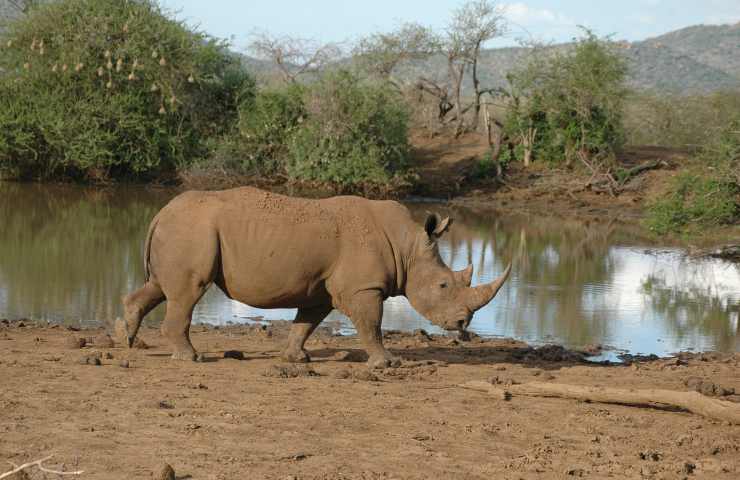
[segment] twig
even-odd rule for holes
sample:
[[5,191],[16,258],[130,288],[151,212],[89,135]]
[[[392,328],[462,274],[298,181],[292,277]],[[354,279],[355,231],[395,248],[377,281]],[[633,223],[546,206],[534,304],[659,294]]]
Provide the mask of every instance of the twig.
[[50,459],[54,456],[52,455],[47,456],[47,457],[31,462],[26,463],[16,467],[12,470],[2,474],[0,474],[0,480],[6,478],[27,468],[35,466],[39,468],[43,472],[58,475],[79,475],[85,472],[81,471],[83,470],[66,472],[53,470],[45,468],[42,464],[45,461]]

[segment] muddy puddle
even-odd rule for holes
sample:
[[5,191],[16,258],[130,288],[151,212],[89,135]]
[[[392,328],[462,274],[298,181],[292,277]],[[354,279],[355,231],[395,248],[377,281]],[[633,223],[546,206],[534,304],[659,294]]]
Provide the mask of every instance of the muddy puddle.
[[[511,278],[491,304],[476,313],[470,329],[483,336],[513,337],[532,343],[558,343],[569,347],[604,346],[600,358],[614,358],[621,352],[663,355],[680,350],[740,350],[740,266],[718,260],[686,258],[680,250],[646,245],[628,229],[609,224],[591,225],[563,219],[485,215],[428,203],[408,204],[420,221],[429,210],[452,215],[456,223],[441,244],[442,258],[455,269],[474,264],[474,285],[497,277],[511,258],[516,263]],[[121,295],[137,286],[143,277],[141,245],[150,219],[175,192],[129,186],[103,190],[78,187],[0,183],[0,318],[30,318],[92,326],[119,316]],[[197,306],[194,319],[198,323],[225,324],[293,318],[292,310],[259,310],[229,300],[214,286]],[[385,329],[438,331],[415,312],[402,297],[386,301],[383,324]],[[353,333],[351,323],[336,311],[324,322],[342,334]],[[159,307],[147,320],[153,325],[161,319],[164,307]]]

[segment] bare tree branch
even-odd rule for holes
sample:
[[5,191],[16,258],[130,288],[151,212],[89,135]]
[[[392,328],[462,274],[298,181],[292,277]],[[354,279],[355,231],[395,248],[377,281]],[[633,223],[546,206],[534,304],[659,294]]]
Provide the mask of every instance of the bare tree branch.
[[13,470],[0,474],[0,479],[6,478],[28,468],[35,466],[39,468],[43,472],[58,475],[79,475],[85,472],[81,470],[77,471],[70,471],[68,472],[52,470],[47,468],[42,465],[44,461],[51,459],[54,455],[51,455],[35,461],[26,463],[16,467]]
[[265,32],[253,34],[253,39],[248,48],[256,57],[273,62],[280,72],[285,81],[291,83],[296,82],[299,76],[311,73],[317,73],[336,60],[342,55],[342,51],[338,44],[332,43],[321,44],[309,39],[288,36],[278,37]]
[[409,22],[401,24],[396,30],[388,33],[379,33],[373,34],[360,40],[353,50],[353,56],[362,68],[379,77],[389,81],[393,72],[401,62],[413,60],[423,60],[441,51],[441,41],[437,34],[430,28],[419,24]]

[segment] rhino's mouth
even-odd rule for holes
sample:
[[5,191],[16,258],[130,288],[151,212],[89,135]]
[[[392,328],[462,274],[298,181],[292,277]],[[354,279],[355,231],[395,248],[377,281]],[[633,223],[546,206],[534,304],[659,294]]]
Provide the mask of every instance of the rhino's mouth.
[[466,329],[469,323],[469,319],[458,319],[458,320],[447,322],[442,326],[446,331],[451,332],[462,332],[466,331]]

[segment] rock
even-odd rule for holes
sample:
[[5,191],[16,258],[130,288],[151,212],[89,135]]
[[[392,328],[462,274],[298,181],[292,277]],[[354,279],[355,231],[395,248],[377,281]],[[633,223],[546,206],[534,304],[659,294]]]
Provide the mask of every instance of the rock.
[[245,359],[243,352],[235,350],[224,351],[223,357],[224,359],[228,359],[243,360]]
[[320,375],[307,365],[294,365],[292,364],[282,365],[275,364],[267,368],[262,375],[266,377],[279,378],[290,378],[305,377],[318,376]]
[[367,369],[360,369],[353,372],[353,378],[357,380],[364,381],[378,381],[378,377],[369,370]]
[[424,341],[428,341],[432,339],[431,338],[428,333],[423,329],[417,329],[413,331],[413,336],[420,340]]
[[168,464],[165,463],[162,469],[160,474],[157,478],[157,480],[176,480],[175,472],[173,468],[173,467]]
[[78,363],[79,363],[83,365],[89,365],[100,366],[102,363],[99,357],[98,357],[94,355],[88,355],[81,358]]
[[175,407],[172,403],[166,400],[161,400],[157,402],[157,408],[164,409],[174,409]]
[[603,346],[600,344],[588,344],[581,350],[585,355],[590,356],[595,356],[600,354],[603,350]]
[[684,473],[688,475],[691,475],[694,471],[696,469],[696,465],[690,462],[685,462],[682,469],[682,473]]
[[350,377],[351,375],[350,371],[349,371],[345,369],[340,369],[333,374],[334,379],[346,379]]
[[707,379],[703,379],[695,376],[691,376],[684,380],[684,384],[691,390],[701,393],[707,396],[724,396],[733,395],[736,391],[732,388],[726,388],[720,385],[714,383]]
[[660,452],[652,451],[645,451],[639,453],[639,458],[642,460],[649,460],[654,461],[656,462],[661,460],[663,456]]
[[129,368],[130,364],[128,360],[122,360],[119,362],[119,366],[122,368]]
[[102,334],[104,335],[99,335],[93,338],[93,343],[96,347],[103,348],[113,348],[115,345],[113,338],[107,334]]
[[65,346],[70,349],[80,349],[85,347],[87,342],[84,338],[75,336],[70,336],[65,339]]

